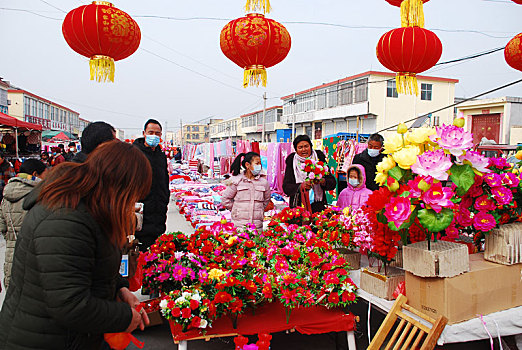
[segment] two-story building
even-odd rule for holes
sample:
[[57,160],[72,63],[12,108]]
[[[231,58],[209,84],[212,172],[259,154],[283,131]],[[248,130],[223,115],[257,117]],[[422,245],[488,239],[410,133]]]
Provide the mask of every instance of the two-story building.
[[[308,89],[283,97],[283,109],[282,122],[287,124],[293,131],[293,135],[306,134],[313,139],[320,139],[329,135],[341,132],[371,134],[388,128],[401,122],[418,117],[454,103],[455,85],[459,80],[454,79],[426,76],[417,76],[419,87],[420,95],[398,95],[395,84],[395,74],[384,72],[369,71]],[[432,121],[436,120],[440,123],[452,123],[454,110],[449,108],[431,115]],[[418,121],[417,125],[421,125],[423,121]]]
[[210,125],[210,142],[214,142],[223,140],[231,138],[234,141],[245,138],[246,136],[242,129],[241,117],[236,117],[238,118],[234,118],[218,122]]
[[77,136],[81,135],[86,121],[80,123],[79,113],[71,109],[56,103],[25,90],[19,89],[8,89],[8,97],[10,104],[8,110],[8,114],[21,120],[40,125],[46,130],[66,131]]
[[241,121],[242,131],[245,135],[245,138],[252,141],[276,142],[280,141],[278,138],[278,130],[284,130],[288,128],[282,121],[283,110],[282,106],[276,106],[265,109],[265,120],[264,124],[265,140],[262,141],[263,125],[263,110],[252,112],[241,116]]
[[210,128],[208,124],[184,124],[182,128],[183,135],[183,144],[193,144],[204,143],[209,142],[209,128]]

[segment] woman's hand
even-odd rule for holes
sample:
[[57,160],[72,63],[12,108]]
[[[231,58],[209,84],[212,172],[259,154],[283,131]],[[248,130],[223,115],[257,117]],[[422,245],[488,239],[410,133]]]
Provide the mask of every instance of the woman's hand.
[[310,190],[312,187],[312,183],[310,181],[306,180],[302,185],[304,186],[305,190]]
[[[140,301],[128,288],[124,287],[119,290],[118,294],[118,298],[123,302],[127,303],[132,308],[133,312],[133,319],[135,311],[137,313],[135,309],[140,305]],[[149,319],[147,314],[142,308],[139,313],[140,317],[140,322],[134,329],[139,325],[140,329],[144,331],[145,325],[149,325]],[[132,325],[132,321],[131,324],[129,327]]]
[[130,333],[132,332],[139,326],[141,330],[144,330],[143,320],[142,317],[143,313],[146,315],[146,314],[143,310],[143,312],[144,313],[136,311],[136,309],[132,308],[132,318],[131,322],[125,331],[126,333]]

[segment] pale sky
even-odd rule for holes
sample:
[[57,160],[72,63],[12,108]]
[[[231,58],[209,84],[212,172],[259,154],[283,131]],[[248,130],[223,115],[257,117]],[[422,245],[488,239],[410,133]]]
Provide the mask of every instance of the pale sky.
[[[243,71],[223,55],[219,46],[219,33],[227,21],[242,16],[245,0],[140,0],[114,0],[114,5],[134,17],[142,30],[141,48],[129,58],[116,62],[115,84],[100,84],[89,80],[88,59],[77,54],[69,48],[62,36],[61,27],[65,12],[88,2],[76,0],[0,0],[0,31],[1,35],[0,76],[17,86],[80,112],[80,116],[91,121],[104,120],[133,134],[150,116],[167,123],[169,130],[179,126],[181,117],[185,123],[209,117],[228,119],[262,108],[263,88],[242,88]],[[271,0],[273,11],[267,16],[284,24],[292,36],[292,49],[285,61],[268,70],[268,106],[280,104],[280,97],[318,85],[369,70],[387,71],[376,59],[375,48],[380,36],[389,30],[401,26],[399,9],[382,0]],[[431,0],[425,6],[426,28],[434,31],[443,42],[442,62],[504,46],[510,39],[521,31],[522,6],[508,0]],[[460,79],[456,89],[456,97],[469,97],[521,78],[522,74],[507,65],[501,51],[490,55],[462,63],[436,67],[424,74]],[[522,83],[488,96],[522,96]],[[349,27],[302,24],[294,22],[316,22],[336,24]],[[5,9],[29,10],[56,19],[49,19],[25,12]],[[165,16],[177,19],[150,18],[144,16]],[[219,20],[199,19],[195,18],[215,18]]]

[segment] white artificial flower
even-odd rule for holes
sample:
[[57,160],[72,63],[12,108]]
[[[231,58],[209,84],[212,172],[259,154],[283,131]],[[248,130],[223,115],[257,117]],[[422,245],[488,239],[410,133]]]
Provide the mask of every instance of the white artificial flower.
[[164,309],[167,308],[167,304],[168,304],[167,300],[161,300],[160,305],[159,303],[160,308]]
[[185,302],[186,301],[184,297],[178,297],[175,301],[176,304],[181,304]]
[[198,294],[196,293],[192,295],[192,300],[197,300],[198,302],[201,301],[201,296]]
[[183,292],[182,295],[182,297],[187,299],[190,300],[192,294],[188,292]]
[[199,327],[200,328],[206,328],[208,324],[208,321],[204,319],[201,319],[201,321]]

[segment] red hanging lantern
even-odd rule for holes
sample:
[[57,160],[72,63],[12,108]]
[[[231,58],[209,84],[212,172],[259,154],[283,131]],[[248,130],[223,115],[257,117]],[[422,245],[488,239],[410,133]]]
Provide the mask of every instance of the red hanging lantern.
[[506,46],[504,52],[506,62],[513,68],[517,70],[522,71],[522,33],[520,33],[511,40]]
[[108,80],[114,82],[114,61],[121,60],[131,55],[138,49],[141,38],[141,33],[138,24],[126,13],[114,7],[111,3],[104,1],[93,1],[92,4],[81,6],[69,12],[64,19],[62,30],[65,40],[74,51],[90,59],[90,80],[95,79],[99,82]]
[[400,93],[413,93],[418,94],[418,87],[416,74],[423,72],[431,68],[437,63],[441,56],[442,52],[442,44],[438,37],[431,31],[418,27],[405,27],[391,30],[383,35],[380,39],[376,49],[378,60],[387,68],[393,71],[397,72],[396,80],[397,90]]
[[423,4],[430,0],[385,0],[390,4],[401,8],[401,26],[404,27],[411,26],[415,26],[424,27],[424,17]]
[[244,87],[251,86],[259,86],[260,82],[265,87],[267,78],[266,69],[279,63],[288,55],[291,45],[291,36],[283,25],[271,19],[266,18],[261,14],[249,14],[244,17],[229,22],[223,29],[220,36],[220,43],[221,49],[225,56],[242,68],[244,69]]

